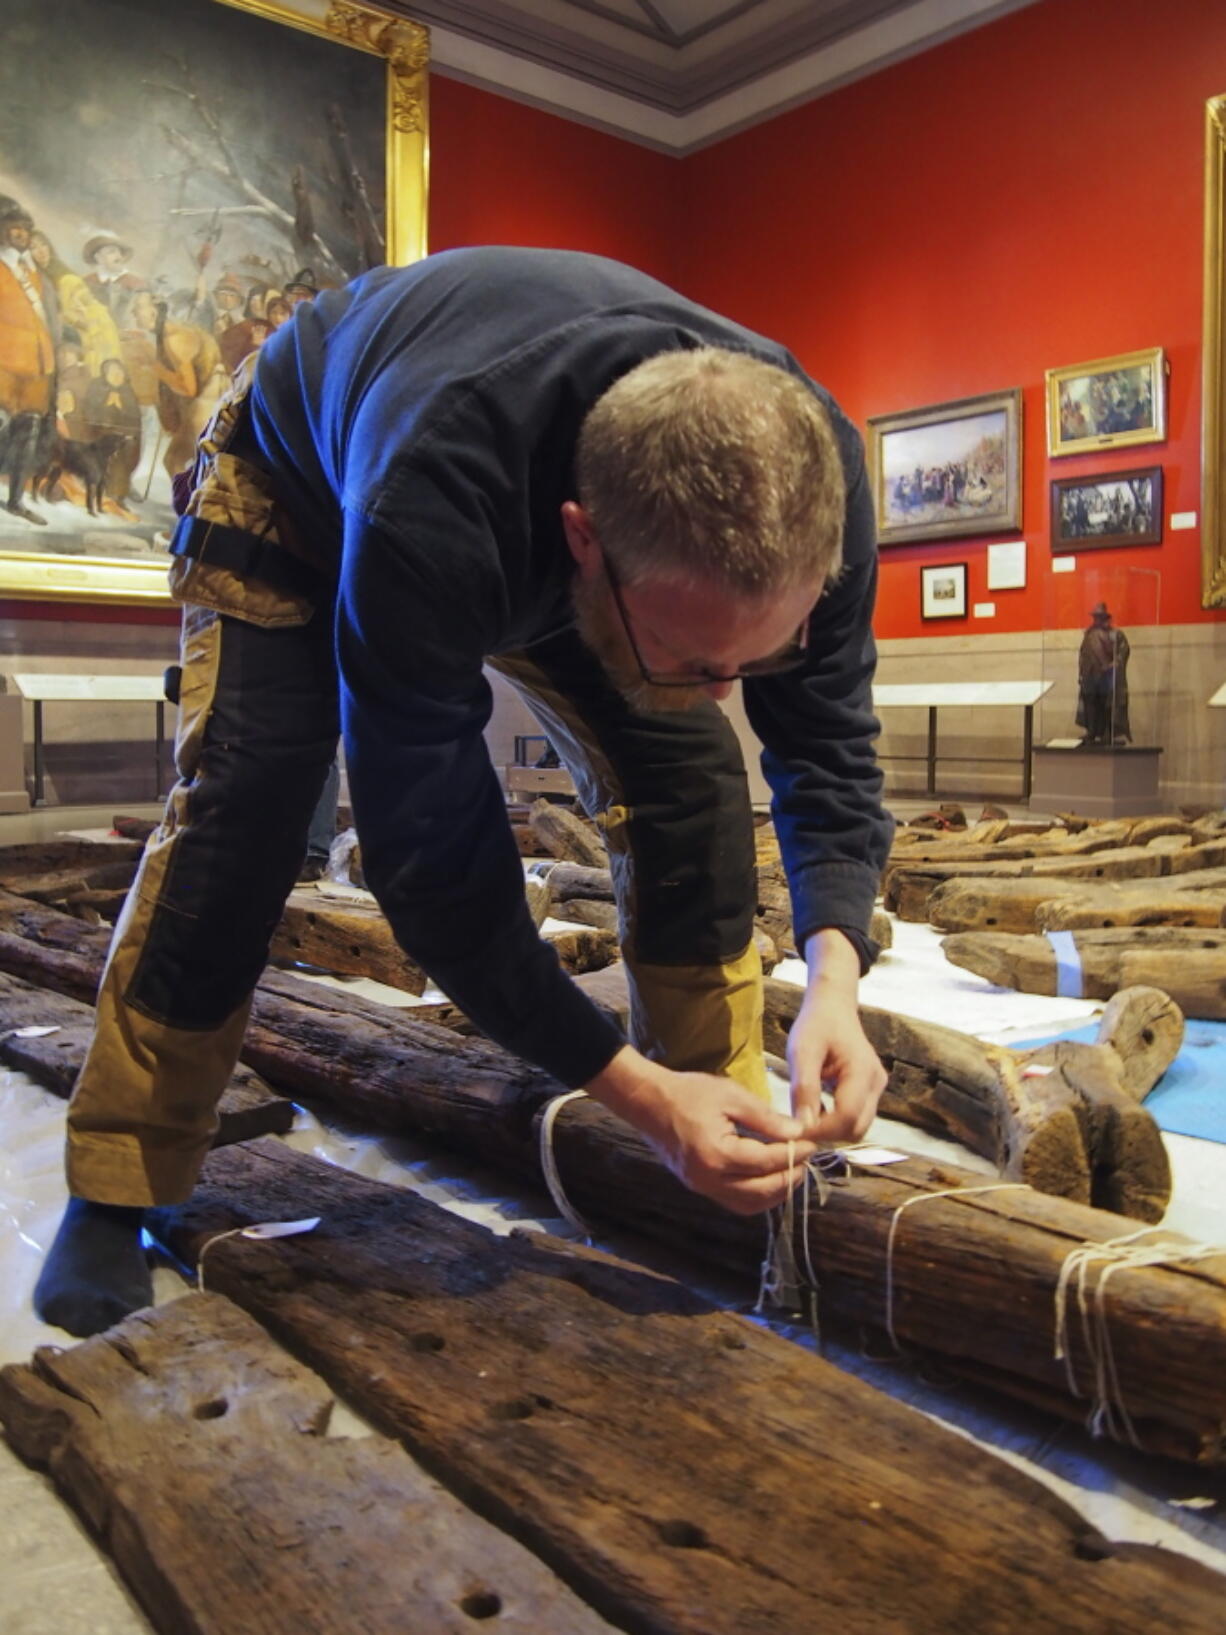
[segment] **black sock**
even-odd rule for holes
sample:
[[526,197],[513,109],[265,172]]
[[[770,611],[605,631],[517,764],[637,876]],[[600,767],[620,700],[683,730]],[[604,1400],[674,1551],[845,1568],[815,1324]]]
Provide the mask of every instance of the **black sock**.
[[152,1303],[152,1281],[141,1240],[143,1208],[105,1205],[73,1197],[69,1203],[35,1289],[34,1304],[40,1319],[81,1338],[110,1327],[131,1312]]

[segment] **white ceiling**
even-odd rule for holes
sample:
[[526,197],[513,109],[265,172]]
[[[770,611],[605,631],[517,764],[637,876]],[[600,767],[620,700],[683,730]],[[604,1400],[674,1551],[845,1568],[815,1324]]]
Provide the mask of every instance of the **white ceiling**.
[[689,152],[1035,0],[381,0],[382,5],[431,26],[433,67],[442,73],[556,112],[674,154]]

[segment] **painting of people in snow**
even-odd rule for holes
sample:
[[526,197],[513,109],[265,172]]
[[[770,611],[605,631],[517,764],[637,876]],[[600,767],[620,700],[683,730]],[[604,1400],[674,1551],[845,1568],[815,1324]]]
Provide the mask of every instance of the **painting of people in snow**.
[[387,65],[380,57],[207,0],[5,0],[0,85],[4,138],[0,145],[0,585],[5,551],[126,560],[160,558],[172,523],[171,477],[191,463],[194,447],[234,369],[305,301],[384,261]]

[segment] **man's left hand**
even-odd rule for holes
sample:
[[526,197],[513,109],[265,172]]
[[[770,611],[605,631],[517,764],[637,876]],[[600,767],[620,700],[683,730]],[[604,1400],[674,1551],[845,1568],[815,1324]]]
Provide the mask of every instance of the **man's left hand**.
[[[815,932],[806,942],[805,954],[809,973],[806,996],[787,1041],[794,1116],[804,1125],[806,1138],[823,1143],[846,1143],[861,1140],[872,1122],[888,1075],[861,1028],[858,1010],[859,957],[850,940],[834,927]],[[823,1111],[822,1088],[833,1096],[833,1109]]]

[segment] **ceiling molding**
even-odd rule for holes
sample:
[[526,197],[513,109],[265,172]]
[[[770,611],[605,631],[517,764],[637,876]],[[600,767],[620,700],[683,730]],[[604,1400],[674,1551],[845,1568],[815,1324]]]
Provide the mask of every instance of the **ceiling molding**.
[[[605,4],[550,0],[383,0],[384,5],[430,26],[433,71],[681,157],[1037,0],[806,0],[742,0],[741,4],[670,5],[668,0],[625,8],[642,16],[628,18]],[[681,30],[668,15],[670,10],[706,14],[706,24]]]

